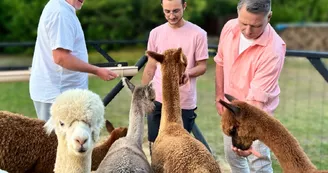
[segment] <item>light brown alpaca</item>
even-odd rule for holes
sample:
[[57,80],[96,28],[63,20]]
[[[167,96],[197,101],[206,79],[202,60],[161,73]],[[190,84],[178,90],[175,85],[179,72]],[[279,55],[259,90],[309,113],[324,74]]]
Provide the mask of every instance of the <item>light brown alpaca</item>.
[[231,102],[230,104],[222,100],[220,102],[226,109],[223,114],[221,120],[222,129],[225,134],[232,137],[232,142],[235,147],[245,150],[249,149],[254,140],[260,140],[271,149],[277,158],[282,168],[284,173],[328,173],[328,171],[319,171],[311,162],[297,141],[293,136],[279,121],[260,109],[245,102],[237,100],[232,96],[225,94],[225,97]]
[[217,162],[203,144],[190,135],[183,127],[180,104],[179,87],[183,80],[184,74],[187,64],[187,60],[180,47],[179,49],[170,49],[165,51],[164,55],[149,51],[146,53],[160,63],[161,62],[163,95],[162,113],[159,132],[154,144],[152,152],[151,165],[155,173],[156,172],[185,173],[185,172],[192,173],[221,173],[220,168]]

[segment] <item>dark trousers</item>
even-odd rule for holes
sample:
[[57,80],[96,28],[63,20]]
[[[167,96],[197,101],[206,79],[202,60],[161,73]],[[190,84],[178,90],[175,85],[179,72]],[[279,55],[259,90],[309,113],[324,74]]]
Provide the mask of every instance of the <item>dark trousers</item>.
[[[158,134],[160,124],[161,114],[162,104],[159,102],[155,101],[155,108],[153,112],[149,115],[147,116],[148,122],[148,141],[153,142],[154,142]],[[188,110],[184,109],[182,109],[182,117],[184,128],[190,133],[194,125],[195,121],[195,119],[197,116],[195,112],[195,109]]]

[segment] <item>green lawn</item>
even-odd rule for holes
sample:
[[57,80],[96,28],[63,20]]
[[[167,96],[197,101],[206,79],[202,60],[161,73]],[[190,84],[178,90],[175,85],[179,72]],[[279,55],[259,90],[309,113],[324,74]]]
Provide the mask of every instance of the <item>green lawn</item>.
[[[325,128],[328,124],[328,89],[327,84],[319,74],[310,64],[306,59],[292,58],[287,58],[280,80],[281,92],[281,102],[275,115],[290,131],[299,141],[304,150],[316,166],[320,169],[328,169],[328,130]],[[196,122],[223,167],[227,167],[224,160],[222,134],[220,127],[220,118],[216,113],[214,102],[214,78],[215,66],[211,58],[206,74],[198,79],[198,105]],[[6,110],[23,114],[35,118],[35,114],[32,102],[29,97],[28,86],[28,82],[18,82],[16,83],[0,83],[1,96],[0,94],[0,110]],[[128,126],[128,115],[131,97],[128,91],[122,90],[111,103],[106,106],[106,118],[110,120],[116,126]],[[134,62],[138,60],[144,53],[143,48],[131,48],[109,53],[116,61],[123,61]],[[90,79],[90,89],[103,97],[114,87],[119,80],[115,80],[110,82],[105,82],[95,77]],[[131,80],[136,84],[140,84],[141,72]],[[274,158],[274,172],[282,172],[276,160]],[[99,54],[95,53],[91,53],[92,62],[99,59]],[[17,58],[11,58],[10,65],[18,65],[17,61],[13,61]],[[0,65],[6,65],[3,60],[7,58],[0,56]]]

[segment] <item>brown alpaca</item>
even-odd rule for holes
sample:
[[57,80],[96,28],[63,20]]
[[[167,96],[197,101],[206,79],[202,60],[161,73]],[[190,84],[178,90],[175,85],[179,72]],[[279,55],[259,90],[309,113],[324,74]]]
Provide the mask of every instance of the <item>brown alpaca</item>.
[[129,130],[125,127],[122,127],[114,128],[112,124],[107,120],[106,121],[106,126],[107,130],[110,134],[109,138],[106,141],[99,145],[94,148],[92,154],[92,169],[93,171],[98,169],[98,167],[106,155],[113,143],[120,138],[125,137],[127,134],[127,130]]
[[[52,133],[49,137],[45,132],[43,127],[46,122],[38,119],[29,118],[22,115],[13,113],[6,111],[0,111],[0,168],[11,173],[53,173],[58,142],[55,133]],[[126,135],[128,129],[122,127],[114,129],[112,125],[109,121],[106,121],[106,127],[110,135],[106,141],[93,149],[92,160],[92,170],[96,170],[112,144],[115,140]]]
[[221,124],[223,132],[227,135],[232,137],[232,144],[239,149],[246,150],[250,148],[254,140],[260,140],[271,149],[277,158],[282,168],[284,173],[328,173],[328,171],[319,171],[311,162],[295,138],[281,123],[281,122],[269,115],[262,110],[245,102],[237,100],[232,96],[225,94],[225,97],[232,103],[228,103],[222,100],[219,101],[223,106],[227,108],[224,112],[221,118]]
[[150,57],[161,63],[163,95],[162,113],[159,131],[157,138],[156,138],[152,152],[151,165],[154,171],[155,172],[186,173],[184,172],[193,173],[221,173],[220,168],[217,162],[203,144],[190,135],[183,127],[180,104],[179,87],[183,80],[185,71],[187,64],[187,60],[180,47],[179,49],[170,49],[165,51],[164,55],[149,51],[147,53]]

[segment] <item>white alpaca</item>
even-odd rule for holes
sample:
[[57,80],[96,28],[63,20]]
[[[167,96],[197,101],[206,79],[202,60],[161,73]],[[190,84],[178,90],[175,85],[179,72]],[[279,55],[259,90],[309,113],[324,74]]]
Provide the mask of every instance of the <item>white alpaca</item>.
[[[47,135],[43,127],[45,123],[45,121],[6,111],[0,111],[0,169],[5,170],[11,173],[53,173],[56,157],[58,142],[57,137],[54,132],[50,135]],[[126,136],[127,128],[120,127],[114,129],[113,125],[108,121],[106,121],[107,132],[110,134],[106,140],[98,144],[92,151],[92,170],[97,170],[98,166],[105,156],[112,143],[120,137]]]
[[8,173],[8,172],[0,169],[0,173]]
[[142,142],[144,131],[144,116],[151,112],[153,110],[154,106],[153,102],[155,98],[155,93],[152,87],[152,83],[146,86],[135,87],[127,78],[122,78],[123,82],[131,91],[133,93],[129,117],[129,124],[127,136],[119,139],[113,143],[107,154],[104,159],[101,163],[98,168],[97,173],[123,173],[127,172],[134,173],[147,173],[152,171],[145,155],[142,149]]
[[102,101],[98,95],[88,90],[76,89],[72,89],[64,92],[57,97],[50,109],[51,117],[45,125],[47,133],[49,134],[54,130],[58,139],[58,143],[56,159],[54,171],[56,173],[89,173],[91,170],[91,162],[92,150],[96,141],[98,140],[100,131],[104,124],[104,106]]

